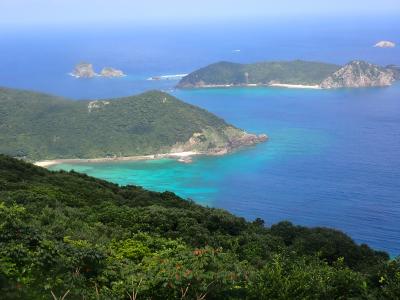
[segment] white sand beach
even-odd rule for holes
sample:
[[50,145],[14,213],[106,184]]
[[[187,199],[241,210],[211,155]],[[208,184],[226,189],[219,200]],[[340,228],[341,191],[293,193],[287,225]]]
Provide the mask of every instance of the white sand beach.
[[318,85],[305,85],[293,84],[288,84],[274,83],[269,85],[269,86],[274,87],[276,87],[293,88],[298,89],[320,89],[322,88]]
[[118,157],[95,158],[91,159],[61,159],[38,161],[34,163],[37,166],[47,168],[56,165],[66,163],[72,163],[70,164],[79,163],[98,163],[116,161],[130,161],[149,160],[153,160],[167,158],[171,158],[176,159],[179,161],[185,161],[185,162],[189,161],[189,158],[196,155],[200,155],[203,153],[192,151],[188,151],[184,152],[177,152],[149,155]]
[[204,84],[193,88],[221,88],[242,87],[281,87],[285,88],[302,89],[322,89],[320,85],[309,85],[293,84],[273,83],[264,84],[260,83],[250,83],[248,84]]

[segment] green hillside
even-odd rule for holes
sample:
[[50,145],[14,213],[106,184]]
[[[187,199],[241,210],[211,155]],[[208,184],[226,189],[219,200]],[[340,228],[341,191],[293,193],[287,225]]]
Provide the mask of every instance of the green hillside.
[[373,251],[366,245],[358,246],[346,235],[336,230],[295,226],[288,222],[279,223],[268,228],[261,219],[248,222],[223,210],[203,207],[182,199],[169,192],[161,193],[151,192],[135,186],[120,187],[114,184],[73,172],[52,172],[15,159],[0,155],[0,299],[52,299],[52,293],[58,298],[66,294],[65,299],[133,299],[132,294],[137,292],[137,299],[397,299],[400,295],[400,261],[390,261],[385,253]]
[[319,83],[328,76],[341,67],[333,64],[314,62],[310,62],[297,60],[286,62],[263,62],[251,64],[242,64],[226,62],[219,62],[200,69],[183,78],[178,85],[178,87],[185,88],[206,85],[226,85],[263,84],[268,84],[272,82],[292,84],[310,84],[315,85]]
[[248,138],[257,143],[257,137],[248,135],[228,124],[216,116],[204,110],[181,101],[165,93],[156,91],[147,92],[137,96],[128,97],[117,99],[107,99],[95,101],[73,101],[54,96],[26,91],[7,89],[1,88],[0,93],[0,153],[35,160],[63,158],[91,158],[115,156],[130,156],[147,154],[166,153],[173,150],[182,151],[193,150],[207,152],[226,150],[231,150],[232,145],[251,144]]

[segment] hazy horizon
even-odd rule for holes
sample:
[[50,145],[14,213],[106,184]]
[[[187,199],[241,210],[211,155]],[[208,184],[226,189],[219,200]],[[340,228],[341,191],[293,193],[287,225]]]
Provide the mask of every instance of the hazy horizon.
[[105,0],[88,0],[84,1],[72,0],[61,0],[56,2],[49,0],[2,0],[0,4],[0,25],[5,26],[18,26],[18,27],[51,25],[70,26],[76,25],[95,24],[105,26],[115,24],[161,24],[165,25],[180,24],[191,24],[198,23],[254,20],[273,21],[298,18],[307,21],[324,17],[337,18],[359,17],[369,19],[373,22],[375,17],[400,15],[398,0],[358,0],[352,1],[340,0],[330,3],[320,1],[304,0],[294,3],[290,0],[283,0],[278,3],[270,1],[250,0],[245,3],[233,3],[227,0],[221,0],[217,2],[209,0],[194,3],[189,1],[177,0],[164,1],[154,0],[139,3],[126,0],[109,1]]

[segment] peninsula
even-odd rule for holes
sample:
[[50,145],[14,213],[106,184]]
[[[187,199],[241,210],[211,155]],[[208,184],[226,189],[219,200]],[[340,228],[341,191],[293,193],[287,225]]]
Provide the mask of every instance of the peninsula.
[[177,88],[196,88],[219,87],[232,87],[243,86],[247,87],[262,86],[296,88],[309,88],[316,89],[373,87],[374,86],[390,86],[396,79],[396,71],[390,67],[383,67],[362,61],[354,60],[343,66],[325,63],[303,61],[298,60],[286,62],[265,62],[250,64],[242,64],[227,62],[221,62],[210,65],[193,72],[186,76],[178,83]]
[[48,161],[41,164],[45,166],[66,160],[77,162],[77,158],[86,161],[153,159],[168,157],[176,158],[188,163],[192,155],[222,155],[242,147],[254,145],[267,140],[267,136],[251,134],[237,128],[205,110],[183,102],[168,94],[157,91],[151,91],[136,96],[114,99],[74,101],[40,93],[2,88],[0,92],[0,147],[0,153],[33,161]]

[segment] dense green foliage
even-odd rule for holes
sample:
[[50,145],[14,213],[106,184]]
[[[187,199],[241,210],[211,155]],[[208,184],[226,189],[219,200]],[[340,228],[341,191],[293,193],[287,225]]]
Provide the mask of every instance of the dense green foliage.
[[169,152],[172,146],[180,142],[186,142],[195,133],[207,130],[212,131],[213,142],[226,141],[226,129],[240,133],[241,131],[226,124],[223,120],[204,110],[185,103],[165,93],[154,91],[135,96],[117,99],[98,101],[72,101],[48,95],[32,92],[0,88],[0,153],[6,154],[17,157],[23,157],[34,160],[61,158],[89,158],[113,156],[128,156]]
[[133,186],[120,187],[111,183],[73,172],[52,172],[15,159],[0,155],[0,299],[50,299],[52,293],[58,298],[66,294],[65,299],[398,299],[400,295],[400,260],[390,260],[385,253],[374,251],[365,245],[358,246],[349,237],[338,231],[322,228],[307,228],[283,222],[267,228],[260,218],[250,223],[223,210],[203,207],[181,199],[170,192],[156,193]]
[[332,64],[296,60],[288,62],[263,62],[251,64],[242,64],[227,62],[219,62],[200,69],[190,74],[182,79],[178,86],[181,87],[188,87],[200,85],[224,85],[231,84],[235,85],[250,84],[268,84],[271,82],[293,84],[318,84],[324,79],[337,70],[339,66]]

